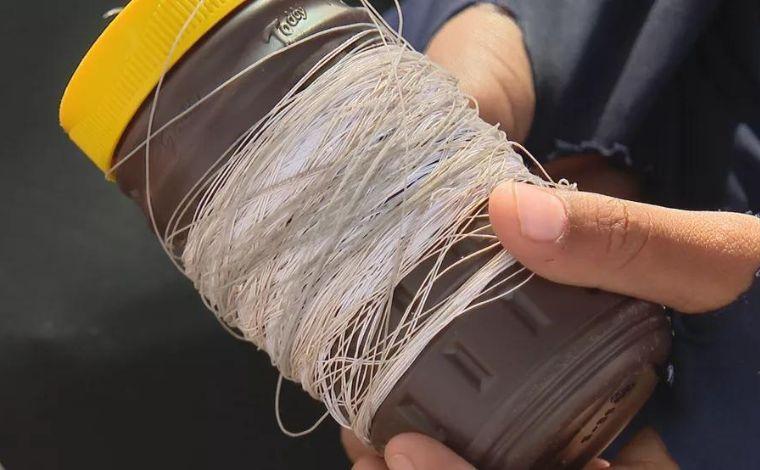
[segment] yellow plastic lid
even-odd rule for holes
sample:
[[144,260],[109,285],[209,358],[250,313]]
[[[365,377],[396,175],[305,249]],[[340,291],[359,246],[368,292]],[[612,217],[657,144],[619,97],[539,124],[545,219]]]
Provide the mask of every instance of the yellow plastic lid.
[[[112,163],[113,154],[122,134],[142,104],[158,83],[167,66],[171,67],[200,39],[221,20],[247,0],[206,0],[177,42],[177,36],[201,0],[132,0],[127,6],[110,24],[85,56],[68,85],[61,102],[60,123],[69,136],[78,146],[102,171],[108,172]],[[173,45],[173,56],[169,57]]]

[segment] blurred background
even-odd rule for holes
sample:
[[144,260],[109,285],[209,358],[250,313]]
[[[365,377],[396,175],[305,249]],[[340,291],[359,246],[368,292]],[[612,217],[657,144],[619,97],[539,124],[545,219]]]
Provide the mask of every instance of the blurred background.
[[[307,438],[291,439],[280,433],[273,415],[277,375],[266,355],[228,335],[205,309],[193,288],[170,264],[140,213],[65,136],[58,126],[58,103],[75,66],[108,22],[100,17],[111,8],[123,6],[118,0],[14,1],[0,1],[0,127],[4,142],[0,150],[0,349],[0,461],[6,470],[39,469],[234,468],[348,468],[338,440],[338,426],[329,420]],[[321,416],[323,408],[290,383],[283,394],[283,418],[292,430],[305,429]]]

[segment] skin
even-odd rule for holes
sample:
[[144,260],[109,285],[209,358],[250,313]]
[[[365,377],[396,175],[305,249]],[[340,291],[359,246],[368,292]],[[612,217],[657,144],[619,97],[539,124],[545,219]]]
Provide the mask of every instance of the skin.
[[[610,167],[602,156],[577,154],[555,162],[546,169],[555,179],[562,178],[577,182],[583,191],[575,192],[504,182],[492,192],[489,207],[491,222],[504,247],[533,272],[556,282],[603,289],[663,304],[685,313],[699,314],[728,305],[749,288],[760,265],[760,219],[749,215],[724,212],[690,212],[634,202],[639,194],[635,176]],[[465,10],[445,24],[432,40],[427,51],[430,58],[449,70],[458,78],[463,89],[477,100],[482,118],[505,128],[512,139],[519,141],[528,135],[535,107],[535,96],[530,65],[519,27],[503,12],[490,5],[480,5]],[[349,431],[343,430],[341,439],[355,470],[442,470],[473,469],[472,465],[438,442],[420,434],[402,434],[390,440],[382,456],[365,446]],[[660,438],[652,429],[644,429],[624,448],[613,462],[597,459],[589,463],[587,470],[606,468],[633,470],[678,469]]]

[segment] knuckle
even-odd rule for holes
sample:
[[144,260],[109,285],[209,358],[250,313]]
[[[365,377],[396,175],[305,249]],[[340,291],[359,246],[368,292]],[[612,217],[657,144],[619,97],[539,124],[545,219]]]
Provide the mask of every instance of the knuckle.
[[616,268],[623,268],[631,263],[644,250],[650,239],[652,224],[651,217],[647,214],[632,210],[631,202],[614,198],[604,197],[596,207],[596,229],[600,233],[605,244],[604,254]]
[[603,197],[596,206],[595,222],[597,231],[601,234],[606,242],[605,253],[609,255],[616,254],[626,241],[629,217],[625,202],[618,199]]

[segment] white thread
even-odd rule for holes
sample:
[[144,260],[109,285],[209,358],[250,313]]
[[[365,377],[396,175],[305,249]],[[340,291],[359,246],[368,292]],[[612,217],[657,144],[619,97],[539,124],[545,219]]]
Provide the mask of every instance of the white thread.
[[[374,412],[429,341],[459,315],[509,294],[530,278],[488,232],[481,211],[493,186],[509,178],[541,185],[551,184],[530,173],[504,133],[481,120],[473,100],[458,89],[456,79],[412,49],[373,12],[374,30],[362,29],[322,59],[266,116],[251,126],[183,200],[161,238],[168,254],[177,252],[177,236],[186,238],[179,265],[220,320],[268,353],[283,377],[299,382],[306,392],[324,403],[330,415],[367,441]],[[455,291],[431,304],[432,287],[453,267],[443,262],[453,246],[467,239],[487,242],[466,258],[489,256],[482,266]],[[392,318],[391,302],[397,285],[425,261],[433,264],[401,318]],[[224,87],[267,61],[267,57],[246,68],[155,132],[151,129],[161,85],[154,96],[146,141],[146,181],[149,186],[150,140]],[[190,226],[178,226],[186,211],[194,211]],[[279,381],[276,416],[284,431],[279,412]],[[148,185],[149,215],[153,218]],[[131,158],[141,145],[118,164]],[[350,32],[350,26],[333,29]]]
[[[500,251],[457,292],[432,309],[422,310],[448,248],[465,235],[460,228],[475,214],[497,182],[511,178],[539,182],[526,169],[502,132],[482,122],[451,78],[419,54],[396,45],[365,44],[325,70],[305,90],[286,101],[223,166],[212,180],[213,194],[201,203],[188,236],[182,260],[187,273],[219,317],[267,352],[284,376],[300,383],[307,392],[323,401],[336,419],[367,439],[372,416],[392,387],[431,338],[478,299],[488,284],[515,261]],[[404,320],[393,329],[389,324],[390,302],[395,286],[428,256],[436,259],[436,266],[419,292],[421,300],[408,307]]]
[[105,20],[109,20],[116,17],[117,16],[124,10],[124,7],[116,7],[110,9],[103,14],[102,17]]

